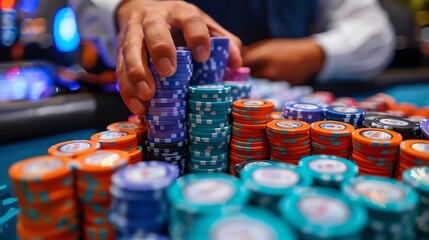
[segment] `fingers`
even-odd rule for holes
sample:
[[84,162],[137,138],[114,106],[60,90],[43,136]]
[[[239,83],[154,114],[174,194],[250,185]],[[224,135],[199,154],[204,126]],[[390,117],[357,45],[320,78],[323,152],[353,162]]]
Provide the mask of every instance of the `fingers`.
[[208,28],[206,23],[198,8],[190,4],[182,2],[177,2],[175,5],[177,8],[171,19],[171,24],[176,27],[182,29],[187,46],[191,49],[193,56],[197,61],[202,62],[207,61],[210,55],[210,37]]
[[170,33],[169,25],[166,21],[165,17],[156,13],[152,13],[147,15],[143,21],[143,31],[145,38],[146,43],[148,50],[156,69],[160,76],[169,77],[175,73],[176,69],[176,51],[174,43]]
[[156,88],[154,80],[152,75],[148,67],[146,57],[146,49],[144,46],[144,37],[140,21],[137,20],[129,21],[122,45],[123,64],[126,70],[127,78],[129,84],[134,90],[136,96],[145,101],[151,99],[155,93]]

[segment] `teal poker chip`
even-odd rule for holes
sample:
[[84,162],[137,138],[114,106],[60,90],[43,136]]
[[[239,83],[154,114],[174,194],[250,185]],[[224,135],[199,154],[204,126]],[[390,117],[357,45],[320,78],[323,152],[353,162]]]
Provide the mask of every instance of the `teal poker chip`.
[[229,156],[229,154],[228,153],[224,153],[216,155],[206,156],[196,156],[200,154],[192,154],[191,152],[191,156],[192,160],[198,161],[211,162],[216,162],[221,161],[228,160]]
[[[190,240],[213,239],[239,239],[241,235],[246,239],[294,240],[297,239],[293,231],[286,225],[282,219],[271,213],[262,209],[250,207],[246,207],[239,212],[229,212],[225,214],[219,214],[207,216],[196,223],[196,224],[190,231],[188,238]],[[247,238],[243,236],[244,232],[246,234]]]
[[265,195],[276,196],[288,194],[295,186],[305,186],[303,187],[311,186],[313,181],[312,176],[308,174],[304,171],[296,166],[284,163],[272,163],[268,165],[261,165],[248,168],[248,170],[241,172],[240,178],[242,179],[244,186],[252,192],[256,192]]
[[200,168],[192,168],[192,166],[189,170],[193,173],[222,173],[227,171],[228,169],[228,165],[226,164],[225,166],[217,168],[206,168],[208,169]]
[[188,174],[176,180],[167,190],[167,196],[172,208],[176,209],[176,211],[183,211],[191,214],[208,213],[218,213],[230,210],[239,210],[248,202],[249,196],[249,191],[243,187],[239,180],[229,175],[223,174]]
[[208,128],[210,129],[204,128],[193,128],[188,132],[196,133],[197,135],[200,134],[212,134],[216,133],[231,132],[231,125],[228,125],[228,126],[220,128]]
[[225,119],[229,118],[229,115],[227,114],[221,115],[223,114],[217,115],[208,115],[210,116],[205,115],[190,113],[188,113],[188,118],[201,119]]
[[231,108],[232,104],[232,101],[218,102],[209,102],[203,101],[205,102],[190,100],[188,102],[188,106],[193,107],[207,108],[218,109]]
[[230,96],[220,96],[217,94],[213,95],[209,95],[205,94],[201,95],[190,94],[189,97],[190,100],[198,101],[203,102],[220,102],[231,101],[234,99]]
[[191,94],[195,93],[196,94],[230,94],[231,92],[231,87],[222,85],[218,85],[212,84],[214,85],[208,85],[190,86],[189,89],[189,93]]
[[227,162],[221,162],[216,165],[202,165],[189,162],[188,165],[189,170],[199,171],[204,172],[223,172],[227,170],[228,166]]
[[334,156],[328,155],[312,155],[314,156],[303,157],[299,162],[299,166],[308,174],[313,176],[315,182],[325,186],[329,186],[334,183],[334,187],[339,187],[342,182],[354,177],[358,175],[358,169],[357,165],[350,160]]
[[217,124],[213,124],[207,125],[209,124],[203,124],[188,122],[188,126],[190,129],[188,130],[197,129],[206,129],[210,130],[211,129],[224,128],[230,126],[229,123],[226,122]]
[[198,158],[194,157],[191,157],[190,159],[190,163],[191,165],[206,166],[210,166],[210,167],[222,165],[228,162],[228,158],[221,159],[215,160],[202,160]]
[[303,187],[297,187],[292,190],[290,194],[282,199],[278,206],[282,216],[298,233],[301,239],[358,239],[368,221],[368,214],[364,208],[351,200],[343,194],[333,189],[325,188]]
[[204,110],[192,111],[192,108],[191,111],[196,114],[209,116],[213,116],[224,115],[230,114],[231,110],[232,109],[216,110],[211,111],[213,110],[206,111]]
[[219,111],[220,112],[228,110],[228,108],[225,108],[221,107],[223,108],[207,107],[203,107],[189,106],[190,111],[195,112],[215,112]]
[[212,160],[216,160],[216,157],[220,157],[221,158],[225,155],[226,155],[225,151],[218,151],[214,150],[208,151],[201,151],[195,150],[196,149],[191,146],[191,148],[190,153],[191,157],[208,157],[215,158]]
[[204,143],[220,143],[226,141],[230,139],[230,137],[229,135],[221,137],[216,138],[206,137],[200,137],[192,135],[189,136],[189,137],[191,141],[199,142]]
[[189,130],[189,134],[193,136],[207,138],[214,138],[225,137],[230,136],[231,132],[231,131],[222,132],[218,133],[209,133],[211,132],[206,133],[196,132],[191,130],[190,132]]
[[359,203],[363,206],[370,210],[374,210],[379,212],[392,213],[398,213],[415,209],[419,198],[415,190],[409,186],[396,180],[392,179],[374,176],[357,176],[359,177],[352,178],[344,182],[341,187],[343,193],[347,195],[351,199]]
[[[429,167],[424,166],[426,167],[414,167],[410,168],[403,172],[402,177],[403,182],[411,186],[419,192],[426,193],[429,197]],[[427,204],[429,205],[429,201]]]
[[229,119],[197,119],[188,117],[188,122],[198,124],[210,125],[215,124],[213,125],[220,124],[229,124]]

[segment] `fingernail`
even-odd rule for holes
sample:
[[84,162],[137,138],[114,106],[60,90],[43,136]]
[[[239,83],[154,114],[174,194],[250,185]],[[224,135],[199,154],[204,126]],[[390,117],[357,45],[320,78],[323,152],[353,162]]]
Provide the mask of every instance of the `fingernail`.
[[195,50],[196,56],[196,60],[200,61],[204,61],[206,58],[206,50],[204,46],[198,46],[198,48],[197,46]]
[[138,99],[134,98],[132,98],[129,103],[130,105],[131,110],[130,108],[130,110],[134,113],[139,113],[141,111],[142,107],[142,105]]
[[167,58],[161,58],[158,62],[158,68],[159,74],[163,75],[167,75],[172,72],[173,68],[174,68],[172,62]]
[[140,81],[137,85],[137,90],[139,97],[143,100],[148,100],[144,98],[146,97],[144,96],[146,96],[149,89],[149,88],[148,84],[144,81]]

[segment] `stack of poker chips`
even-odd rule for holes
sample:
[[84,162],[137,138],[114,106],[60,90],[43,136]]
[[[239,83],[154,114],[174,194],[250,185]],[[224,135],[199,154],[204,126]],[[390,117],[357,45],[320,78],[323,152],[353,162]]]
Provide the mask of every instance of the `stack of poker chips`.
[[266,132],[269,139],[270,144],[271,148],[271,160],[277,162],[282,162],[297,165],[300,159],[303,157],[311,155],[310,134],[310,125],[302,121],[294,120],[288,120],[275,120],[267,124]]
[[250,98],[251,90],[251,84],[247,82],[240,82],[228,81],[224,81],[223,80],[222,85],[231,87],[231,94],[233,101],[241,99],[246,99]]
[[248,207],[239,212],[227,213],[210,216],[205,217],[192,228],[188,240],[212,239],[214,236],[223,239],[234,239],[241,238],[248,239],[252,238],[257,239],[284,239],[293,240],[297,239],[294,233],[290,227],[284,224],[283,220],[271,213],[258,208]]
[[391,130],[401,134],[404,139],[418,139],[420,135],[420,131],[419,124],[404,118],[393,116],[378,116],[371,119],[365,118],[365,125],[370,125],[370,127],[375,128]]
[[234,169],[234,173],[230,173],[233,175],[240,178],[243,171],[246,171],[253,167],[258,166],[267,165],[271,165],[273,162],[269,160],[250,160],[248,161],[242,162],[238,164],[235,165]]
[[341,184],[345,181],[358,175],[358,167],[354,163],[347,159],[329,155],[314,155],[312,156],[305,157],[300,160],[299,165],[303,172],[313,177],[315,186],[328,187],[332,188],[339,189]]
[[121,150],[126,152],[131,153],[137,150],[138,148],[136,134],[134,131],[126,130],[112,130],[108,131],[105,131],[97,133],[91,136],[91,140],[100,144],[100,150]]
[[231,127],[229,121],[229,114],[231,111],[232,100],[231,99],[231,88],[220,85],[203,85],[199,86],[191,86],[189,89],[189,99],[188,103],[189,107],[188,124],[189,128],[190,150],[191,155],[189,165],[190,172],[225,172],[228,168],[228,146],[230,141]]
[[293,120],[298,120],[310,123],[316,122],[324,119],[324,116],[323,107],[319,105],[314,103],[304,102],[288,102],[290,103],[286,103],[283,107],[283,114],[286,119]]
[[409,169],[403,172],[402,178],[403,182],[409,185],[415,189],[418,193],[420,197],[418,207],[418,215],[416,219],[416,225],[418,233],[422,237],[418,239],[424,239],[425,236],[429,236],[429,167],[414,167]]
[[188,235],[191,229],[195,229],[195,224],[199,222],[201,218],[205,216],[230,212],[239,212],[248,201],[249,197],[249,192],[242,185],[239,179],[229,175],[223,174],[212,174],[203,173],[199,174],[189,174],[176,180],[168,190],[168,199],[171,205],[170,212],[169,232],[172,240],[181,239],[189,239]]
[[18,239],[79,239],[79,218],[78,220],[79,208],[75,196],[72,169],[70,165],[72,160],[67,158],[48,156],[41,156],[23,160],[13,164],[9,170],[9,175],[12,181],[12,185],[21,211],[18,215],[18,221],[16,227]]
[[103,150],[81,156],[74,161],[75,177],[76,179],[75,184],[78,198],[81,203],[83,216],[82,217],[83,222],[82,227],[85,239],[115,239],[114,234],[114,229],[108,220],[108,214],[110,207],[111,196],[109,190],[111,183],[111,177],[114,172],[121,168],[125,167],[129,162],[129,157],[126,152],[119,150]]
[[228,67],[225,69],[225,73],[223,79],[225,81],[242,82],[246,82],[249,80],[250,74],[250,68],[246,67],[242,67],[234,70]]
[[[161,235],[166,231],[169,214],[168,210],[167,189],[179,176],[179,170],[177,167],[165,162],[159,161],[146,161],[129,166],[118,171],[112,176],[112,184],[110,188],[110,192],[112,196],[111,207],[109,215],[109,219],[116,231],[116,235],[117,239],[153,239],[147,238],[149,234]],[[154,239],[164,239],[155,237]]]
[[356,128],[358,128],[362,127],[363,121],[365,120],[366,112],[362,109],[356,107],[350,106],[329,106],[324,109],[325,117],[325,119],[328,120],[339,121],[348,123],[352,125]]
[[351,158],[359,167],[359,173],[363,175],[373,175],[387,177],[392,177],[393,172],[397,164],[397,155],[402,138],[400,134],[389,130],[369,128],[361,128],[352,132],[352,140],[353,150]]
[[6,184],[2,184],[4,185],[0,185],[0,221],[2,225],[2,235],[4,239],[12,239],[12,236],[16,236],[16,228],[15,230],[17,220],[17,216],[21,211],[18,206],[18,199],[11,194],[10,190]]
[[209,59],[205,62],[199,63],[201,62],[193,61],[194,69],[192,79],[191,81],[192,85],[199,85],[216,84],[222,81],[229,58],[229,38],[213,37],[211,39],[211,51]]
[[353,201],[367,209],[368,213],[368,222],[364,231],[363,239],[415,239],[415,221],[417,214],[418,195],[416,191],[407,185],[392,179],[373,176],[361,176],[350,179],[342,185],[342,192]]
[[81,155],[94,152],[100,149],[100,143],[96,142],[97,141],[81,140],[74,140],[72,141],[68,141],[59,143],[52,146],[48,149],[48,151],[49,155],[59,157],[66,157],[75,158]]
[[250,202],[253,204],[270,210],[276,212],[278,211],[278,205],[281,198],[288,194],[294,187],[299,186],[308,187],[312,185],[313,181],[312,176],[301,169],[293,165],[281,163],[273,163],[266,165],[254,166],[242,172],[240,177],[244,185],[250,192]]
[[400,180],[402,173],[406,170],[411,167],[418,166],[429,166],[429,140],[405,140],[400,143],[400,147],[399,162],[396,168],[395,173],[395,178]]
[[296,232],[299,239],[327,239],[331,240],[338,239],[367,239],[362,237],[364,228],[368,221],[367,211],[360,205],[352,201],[346,196],[338,191],[333,189],[317,187],[296,187],[285,197],[280,200],[279,209],[281,215]]
[[311,124],[311,134],[312,154],[319,154],[332,155],[348,159],[350,155],[352,142],[351,135],[355,128],[351,125],[347,123],[335,121],[319,121]]
[[166,78],[159,76],[152,63],[149,65],[155,80],[157,88],[154,97],[148,103],[148,114],[145,116],[148,127],[148,139],[146,142],[146,148],[147,158],[153,160],[166,161],[177,166],[180,170],[180,174],[184,174],[185,165],[189,156],[187,136],[187,130],[185,118],[187,109],[186,96],[193,69],[191,52],[185,48],[179,48],[176,50],[177,60],[177,69],[174,75]]
[[113,123],[107,126],[107,130],[127,130],[134,131],[136,134],[138,146],[136,150],[132,152],[129,153],[130,161],[131,165],[132,164],[142,161],[143,157],[143,150],[142,146],[147,136],[147,127],[144,123],[140,122],[123,121],[119,122]]
[[233,105],[232,115],[233,117],[232,138],[230,146],[230,172],[233,172],[233,167],[237,164],[249,160],[260,160],[267,159],[269,155],[269,151],[268,142],[265,130],[268,122],[272,121],[271,114],[274,108],[274,104],[269,101],[257,99],[242,99],[234,102]]

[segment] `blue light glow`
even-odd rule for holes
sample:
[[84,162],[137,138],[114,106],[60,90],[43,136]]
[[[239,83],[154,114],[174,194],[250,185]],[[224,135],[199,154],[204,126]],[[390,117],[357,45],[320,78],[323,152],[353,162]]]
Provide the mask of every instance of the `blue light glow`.
[[80,36],[77,28],[77,24],[75,15],[73,11],[70,7],[66,7],[61,9],[57,11],[54,18],[53,29],[53,33],[55,45],[59,51],[64,52],[70,52],[75,50],[78,48],[80,40]]
[[39,4],[39,0],[20,0],[18,3],[18,9],[21,11],[29,13],[33,13],[37,8]]

